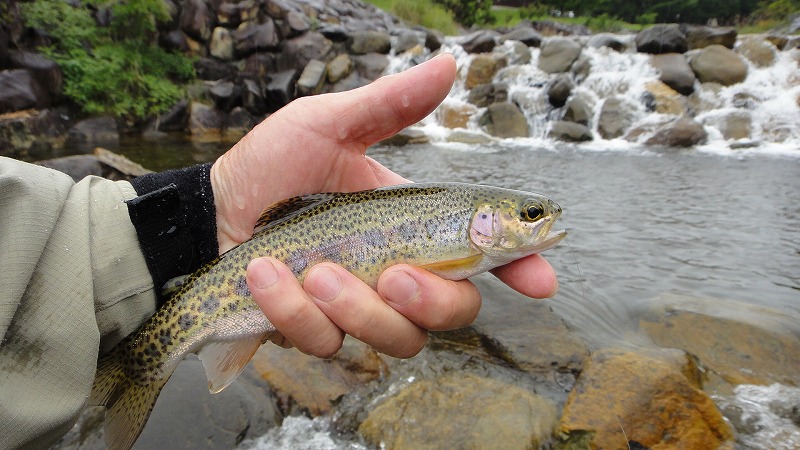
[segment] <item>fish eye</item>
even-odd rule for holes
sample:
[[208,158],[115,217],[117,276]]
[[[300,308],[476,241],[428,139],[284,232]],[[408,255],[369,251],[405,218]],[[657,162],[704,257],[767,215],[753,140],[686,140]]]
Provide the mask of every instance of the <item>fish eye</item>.
[[543,207],[537,204],[529,204],[524,206],[521,210],[521,218],[526,221],[530,221],[532,222],[540,219],[544,215],[544,211]]

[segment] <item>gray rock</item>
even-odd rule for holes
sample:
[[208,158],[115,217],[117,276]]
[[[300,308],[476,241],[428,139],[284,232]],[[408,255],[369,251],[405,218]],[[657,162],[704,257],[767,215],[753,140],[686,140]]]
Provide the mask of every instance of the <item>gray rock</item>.
[[394,48],[395,54],[400,54],[418,45],[424,45],[425,35],[424,33],[408,29],[402,29],[397,33]]
[[213,30],[209,47],[209,51],[210,55],[221,60],[230,61],[234,59],[234,39],[231,33],[227,28],[221,27],[217,27]]
[[362,77],[358,72],[354,71],[334,84],[331,89],[331,92],[342,92],[347,91],[361,87],[369,84],[372,80]]
[[242,105],[247,111],[256,116],[259,116],[267,112],[267,108],[262,88],[257,81],[250,79],[244,79],[242,83]]
[[564,111],[563,120],[588,126],[593,116],[593,109],[589,99],[584,95],[576,94],[569,98],[564,106]]
[[729,49],[721,45],[715,44],[702,49],[690,62],[690,65],[699,80],[704,83],[709,82],[718,83],[724,86],[727,86],[742,82],[746,79],[748,72],[748,67],[741,57]]
[[580,142],[591,141],[593,137],[591,130],[586,126],[574,122],[564,121],[556,121],[551,123],[551,127],[548,133],[548,137],[558,140],[570,142]]
[[70,128],[67,133],[67,145],[88,149],[98,146],[104,146],[117,147],[119,144],[119,133],[116,121],[110,117],[95,117],[80,121]]
[[486,83],[475,87],[469,92],[467,101],[479,107],[484,107],[496,103],[505,103],[508,99],[508,85],[505,83]]
[[262,52],[258,52],[251,55],[244,60],[241,72],[242,73],[252,77],[257,80],[263,80],[267,79],[269,75],[278,71],[278,57],[275,53]]
[[14,114],[0,115],[0,156],[7,156],[20,159],[39,159],[52,157],[51,149],[57,144],[58,139],[66,133],[69,119],[63,111],[46,109],[21,111]]
[[221,133],[225,125],[225,118],[223,113],[211,106],[196,101],[190,103],[190,114],[188,127],[191,134],[196,135],[216,134]]
[[387,32],[368,30],[366,31],[360,31],[352,33],[349,47],[351,54],[362,55],[372,53],[388,54],[391,49],[391,39]]
[[484,128],[487,133],[493,136],[505,138],[516,137],[525,137],[529,136],[529,127],[526,119],[523,113],[516,105],[509,103],[496,103],[488,106],[487,111],[483,114],[479,120],[480,125]]
[[23,51],[10,51],[10,59],[12,67],[29,71],[38,82],[40,86],[46,89],[52,100],[57,102],[62,95],[63,89],[63,75],[59,66],[53,61],[40,54]]
[[268,18],[265,22],[257,25],[250,25],[236,30],[232,34],[235,52],[238,57],[245,57],[257,51],[277,51],[280,45],[280,40],[276,30],[274,22]]
[[389,59],[386,55],[374,53],[363,55],[357,55],[352,57],[354,64],[355,71],[363,78],[372,81],[382,76],[389,63]]
[[458,43],[469,53],[483,53],[490,52],[495,46],[500,35],[497,31],[491,30],[479,30],[466,35],[458,39]]
[[425,32],[426,33],[424,46],[432,52],[436,51],[440,49],[444,40],[444,37],[442,33],[436,30],[430,30],[426,29]]
[[183,7],[179,20],[179,25],[181,29],[193,38],[204,42],[208,40],[211,36],[214,19],[212,12],[208,7],[205,1],[201,0],[186,0]]
[[255,117],[242,107],[235,107],[228,115],[226,124],[225,135],[226,139],[237,140],[245,135],[256,125],[257,121]]
[[502,43],[508,40],[512,40],[521,42],[529,47],[539,47],[541,44],[543,39],[542,35],[532,28],[526,26],[522,26],[513,29],[509,32],[504,34],[499,37],[499,42]]
[[677,25],[673,24],[667,24],[665,25],[654,25],[638,33],[635,40],[637,47],[637,51],[644,53],[658,54],[667,53],[685,53],[688,49],[688,42],[686,37]]
[[735,28],[731,27],[719,27],[688,25],[682,25],[681,27],[688,41],[689,49],[697,49],[704,48],[710,45],[717,44],[722,45],[730,49],[734,47],[737,37],[737,32]]
[[402,130],[394,135],[381,141],[379,144],[391,146],[403,146],[417,144],[424,144],[429,142],[429,138],[422,130],[407,128]]
[[474,145],[483,145],[491,143],[492,139],[487,136],[483,133],[460,129],[457,129],[452,131],[450,135],[448,135],[447,140],[449,142],[453,142]]
[[686,147],[690,147],[704,142],[707,138],[707,134],[702,125],[688,118],[681,118],[662,127],[651,137],[644,144],[652,146]]
[[276,73],[271,76],[271,80],[267,85],[265,89],[265,97],[267,105],[267,110],[271,112],[279,109],[292,101],[295,97],[295,85],[298,75],[298,71],[291,69]]
[[303,96],[312,95],[320,93],[325,82],[326,78],[326,65],[324,62],[317,60],[311,60],[306,66],[299,78],[296,84],[297,92],[297,96]]
[[283,36],[289,37],[293,37],[304,33],[311,28],[311,20],[303,13],[296,11],[291,11],[287,13],[284,24],[286,29]]
[[627,49],[627,45],[616,35],[609,33],[598,33],[589,38],[587,45],[594,48],[608,47],[617,52],[625,52]]
[[736,109],[725,111],[720,111],[715,114],[705,116],[700,122],[704,125],[711,126],[718,129],[726,140],[732,139],[739,140],[751,138],[752,130],[752,114],[748,111]]
[[209,95],[218,110],[228,112],[237,106],[241,105],[241,88],[230,81],[220,80],[209,88]]
[[172,30],[165,32],[159,34],[159,44],[167,50],[175,52],[189,52],[189,45],[185,34],[180,30]]
[[0,114],[12,111],[17,111],[29,108],[41,108],[50,104],[50,99],[46,92],[29,71],[21,69],[9,70],[0,72]]
[[478,85],[490,83],[500,66],[496,58],[491,54],[479,54],[474,57],[470,63],[465,82],[465,86],[468,90]]
[[773,44],[778,50],[782,50],[786,49],[787,45],[789,44],[790,40],[789,36],[782,34],[769,34],[764,39]]
[[294,69],[299,71],[305,68],[309,61],[316,59],[322,61],[328,61],[333,47],[333,43],[319,32],[310,31],[294,38],[283,41],[283,48],[278,58],[278,70]]
[[170,110],[157,116],[155,120],[154,127],[156,130],[165,132],[176,131],[184,131],[188,123],[189,113],[187,100],[181,100],[170,108]]
[[347,53],[339,55],[327,64],[327,71],[328,81],[331,83],[336,83],[345,77],[350,74],[353,65],[354,64]]
[[636,117],[637,106],[624,97],[618,96],[607,98],[601,108],[598,123],[598,133],[605,139],[612,139],[622,136],[625,132],[633,123]]
[[776,47],[770,42],[759,37],[750,37],[742,40],[735,50],[738,54],[742,56],[758,67],[767,67],[773,65],[776,59],[778,51]]
[[549,84],[547,91],[548,99],[551,105],[558,108],[564,106],[576,85],[572,79],[571,75],[562,73],[555,76]]
[[222,61],[212,58],[199,58],[194,64],[195,72],[200,80],[206,80],[215,81],[221,79],[232,77],[236,71],[234,67]]
[[530,63],[532,56],[528,46],[521,42],[517,41],[511,41],[512,45],[512,50],[511,54],[509,58],[509,63],[512,65],[525,65]]
[[229,28],[234,28],[245,22],[252,21],[257,18],[260,3],[252,0],[243,0],[236,2],[226,2],[219,5],[216,10],[218,23]]
[[651,65],[660,72],[659,79],[665,84],[683,95],[690,95],[694,90],[694,84],[696,77],[684,55],[676,53],[665,53],[667,54],[654,55],[651,59]]
[[571,39],[560,37],[553,37],[545,40],[542,45],[538,61],[538,67],[545,72],[550,73],[554,73],[565,72],[569,70],[573,63],[577,60],[581,53],[581,45]]

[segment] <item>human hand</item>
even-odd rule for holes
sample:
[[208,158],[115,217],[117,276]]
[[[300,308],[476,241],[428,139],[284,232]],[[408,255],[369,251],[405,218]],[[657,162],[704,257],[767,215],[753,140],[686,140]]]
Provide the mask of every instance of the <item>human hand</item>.
[[[265,207],[279,200],[302,194],[369,189],[409,182],[364,154],[369,146],[424,118],[445,98],[455,78],[456,66],[453,57],[445,54],[400,74],[384,77],[365,87],[348,92],[300,98],[272,115],[256,127],[212,166],[211,177],[215,200],[220,251],[224,252],[249,238],[258,216]],[[442,330],[466,326],[474,320],[480,308],[480,295],[472,282],[444,280],[427,271],[406,265],[392,266],[382,274],[375,291],[338,265],[324,263],[313,267],[306,276],[302,287],[285,264],[271,258],[257,258],[248,267],[247,282],[255,300],[282,335],[276,342],[321,357],[330,357],[341,347],[345,332],[386,354],[399,357],[409,357],[419,352],[427,342],[427,330]],[[557,288],[555,272],[541,256],[534,255],[496,269],[492,272],[511,287],[528,296],[541,298],[553,295]]]

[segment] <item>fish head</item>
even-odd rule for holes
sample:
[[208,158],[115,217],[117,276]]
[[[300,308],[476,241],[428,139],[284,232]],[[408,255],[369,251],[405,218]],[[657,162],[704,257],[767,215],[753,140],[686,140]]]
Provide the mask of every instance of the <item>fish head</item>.
[[558,204],[543,195],[518,191],[504,191],[502,193],[477,200],[475,211],[470,222],[469,235],[472,245],[487,256],[498,262],[511,261],[552,248],[567,235],[565,230],[551,231],[554,224],[563,211]]

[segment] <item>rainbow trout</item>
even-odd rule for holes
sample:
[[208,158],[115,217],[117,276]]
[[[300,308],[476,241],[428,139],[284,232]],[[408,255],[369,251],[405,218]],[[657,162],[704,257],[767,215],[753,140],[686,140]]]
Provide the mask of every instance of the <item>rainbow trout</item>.
[[284,200],[265,210],[258,222],[253,237],[204,266],[190,276],[171,298],[141,327],[100,358],[89,404],[107,406],[105,426],[107,446],[113,449],[129,449],[140,434],[161,390],[181,360],[189,353],[196,353],[203,363],[212,394],[221,391],[240,374],[259,346],[274,336],[275,329],[252,299],[244,277],[248,263],[258,256],[272,256],[286,263],[301,282],[311,266],[324,261],[340,264],[374,288],[382,271],[396,263],[406,263],[425,268],[447,279],[463,279],[515,260],[553,247],[566,235],[565,231],[550,232],[561,211],[557,204],[542,195],[493,187],[454,183],[425,183],[396,186],[360,192],[316,194]]

